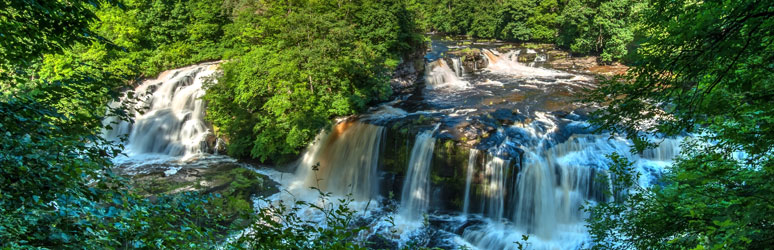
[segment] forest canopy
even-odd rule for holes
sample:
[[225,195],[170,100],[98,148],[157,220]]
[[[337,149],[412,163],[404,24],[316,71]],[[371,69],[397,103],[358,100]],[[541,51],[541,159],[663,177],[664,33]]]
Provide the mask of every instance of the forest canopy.
[[535,42],[554,43],[578,55],[600,54],[602,61],[610,62],[622,59],[628,54],[635,40],[641,11],[647,6],[646,1],[636,0],[568,0],[564,1],[548,0],[428,0],[420,3],[421,14],[427,30],[453,35],[465,35],[477,38],[525,42],[530,41]]
[[415,24],[414,15],[399,1],[374,1],[365,0],[341,2],[321,1],[301,1],[293,3],[273,2],[259,2],[242,6],[233,13],[237,17],[225,33],[239,52],[223,65],[224,73],[217,84],[212,84],[205,99],[209,101],[208,116],[219,130],[230,138],[229,154],[236,156],[248,156],[264,160],[283,161],[294,155],[317,135],[320,129],[329,125],[332,118],[349,115],[364,110],[369,103],[386,100],[392,93],[388,80],[403,56],[422,45],[423,41]]

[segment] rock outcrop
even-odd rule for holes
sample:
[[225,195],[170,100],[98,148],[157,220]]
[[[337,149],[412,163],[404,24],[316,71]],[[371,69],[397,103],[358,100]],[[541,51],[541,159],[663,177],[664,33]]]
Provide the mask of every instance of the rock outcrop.
[[404,56],[394,71],[390,81],[390,84],[395,95],[410,93],[414,90],[418,81],[420,80],[424,73],[424,69],[425,65],[424,60],[424,48],[419,48],[412,53]]

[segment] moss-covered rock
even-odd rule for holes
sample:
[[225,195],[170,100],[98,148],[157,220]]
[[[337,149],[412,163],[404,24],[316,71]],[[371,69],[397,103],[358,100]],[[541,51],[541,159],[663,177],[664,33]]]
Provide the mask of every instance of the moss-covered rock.
[[448,54],[453,55],[460,58],[463,67],[466,72],[472,72],[479,69],[482,69],[488,66],[488,61],[484,57],[480,49],[474,48],[463,48],[465,49],[453,50],[448,52]]
[[436,144],[431,165],[431,182],[435,204],[430,204],[438,209],[445,210],[460,210],[464,201],[462,200],[465,186],[467,164],[470,152],[470,147],[465,143],[451,139],[439,139]]
[[222,226],[226,229],[236,230],[249,226],[253,212],[253,197],[269,195],[278,192],[277,183],[259,174],[236,163],[216,163],[204,167],[193,165],[185,165],[177,167],[169,166],[147,166],[145,170],[133,175],[129,175],[124,172],[124,176],[129,178],[133,192],[148,197],[153,200],[160,196],[176,195],[191,192],[195,192],[203,196],[212,196],[207,205],[213,213],[217,213],[222,222]]

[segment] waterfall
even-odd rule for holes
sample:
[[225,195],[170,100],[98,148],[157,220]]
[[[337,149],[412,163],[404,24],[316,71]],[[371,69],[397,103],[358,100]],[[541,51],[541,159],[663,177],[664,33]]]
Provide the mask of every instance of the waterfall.
[[514,201],[515,205],[513,217],[516,224],[520,226],[526,227],[528,232],[533,233],[545,238],[550,238],[552,232],[556,226],[556,210],[554,195],[555,180],[551,164],[553,159],[549,157],[542,157],[534,152],[529,152],[525,160],[523,168],[517,179],[517,190],[513,193],[518,196]]
[[659,143],[657,147],[650,149],[644,150],[641,154],[643,158],[652,160],[663,161],[670,161],[676,156],[680,154],[680,143],[683,141],[680,139],[664,139]]
[[[206,150],[205,138],[211,133],[208,124],[204,121],[205,109],[205,103],[201,98],[205,92],[202,87],[205,80],[210,79],[217,70],[218,63],[206,63],[163,72],[155,79],[145,80],[133,91],[138,98],[138,102],[130,113],[134,115],[134,124],[119,120],[114,117],[109,117],[102,122],[114,128],[103,132],[107,139],[117,141],[118,138],[128,136],[126,143],[126,153],[131,156],[146,154],[177,156],[189,156],[202,153]],[[113,108],[118,107],[121,103],[110,103]]]
[[467,214],[469,210],[470,196],[470,191],[476,164],[478,152],[478,150],[471,148],[469,153],[469,157],[466,170],[466,180],[464,196],[463,201],[464,202],[463,207],[463,214]]
[[608,163],[607,155],[613,152],[635,159],[629,153],[630,146],[627,141],[620,139],[609,139],[605,136],[595,135],[576,135],[564,142],[547,149],[543,149],[539,146],[528,150],[525,154],[523,165],[517,178],[516,189],[513,193],[513,200],[514,208],[512,216],[515,224],[524,228],[530,233],[534,233],[544,238],[550,238],[559,224],[571,224],[583,222],[583,215],[580,209],[585,200],[602,199],[602,194],[607,185],[594,182],[600,166],[604,166]]
[[426,68],[425,80],[428,88],[441,88],[445,87],[460,88],[465,88],[469,87],[469,83],[460,79],[455,71],[450,68],[447,64],[444,59],[440,59],[435,61],[428,64]]
[[485,216],[498,221],[503,218],[505,208],[506,188],[506,168],[508,165],[509,161],[501,158],[490,155],[487,155],[487,160],[484,168],[483,193],[484,197],[482,206]]
[[[488,62],[487,70],[491,72],[503,74],[518,77],[547,77],[568,76],[568,74],[560,71],[542,68],[531,67],[518,62],[519,54],[519,50],[512,51],[504,54],[499,54],[495,51],[484,49],[482,53]],[[577,75],[569,75],[571,80],[589,81],[589,78]],[[536,57],[535,61],[545,59]]]
[[[351,194],[357,200],[366,200],[374,198],[378,195],[378,177],[377,172],[381,142],[385,129],[384,127],[353,121],[346,121],[338,124],[329,132],[324,132],[319,135],[315,142],[299,161],[296,176],[300,177],[302,188],[316,187],[321,190],[333,193],[337,195],[344,195]],[[317,164],[317,172],[313,169]]]
[[464,75],[464,69],[461,62],[460,58],[454,57],[455,58],[451,58],[451,59],[453,63],[453,69],[455,72],[457,77],[463,77]]
[[401,196],[402,214],[404,218],[415,220],[421,219],[423,214],[427,212],[430,199],[430,167],[436,140],[432,135],[438,127],[437,125],[435,129],[422,132],[417,135],[415,143],[412,150],[408,168],[404,182]]
[[544,62],[548,61],[548,54],[540,53],[539,52],[536,56],[536,59],[535,57],[534,62],[536,62],[541,63],[539,62]]

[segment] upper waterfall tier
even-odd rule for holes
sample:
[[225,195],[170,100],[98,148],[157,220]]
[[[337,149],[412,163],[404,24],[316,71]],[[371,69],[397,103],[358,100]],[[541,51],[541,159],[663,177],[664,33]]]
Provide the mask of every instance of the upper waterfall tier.
[[[144,81],[130,93],[125,95],[121,102],[110,103],[112,107],[126,105],[133,117],[133,122],[121,121],[114,117],[107,118],[104,123],[110,125],[113,129],[105,132],[106,138],[116,140],[122,137],[126,138],[125,145],[125,153],[131,157],[138,158],[142,155],[154,155],[176,157],[180,156],[185,157],[203,153],[208,149],[205,141],[211,132],[211,128],[204,119],[206,104],[201,98],[204,94],[203,83],[208,80],[214,80],[214,75],[218,69],[218,63],[205,63],[162,72],[156,79],[149,79]],[[132,95],[137,99],[129,99]]]

